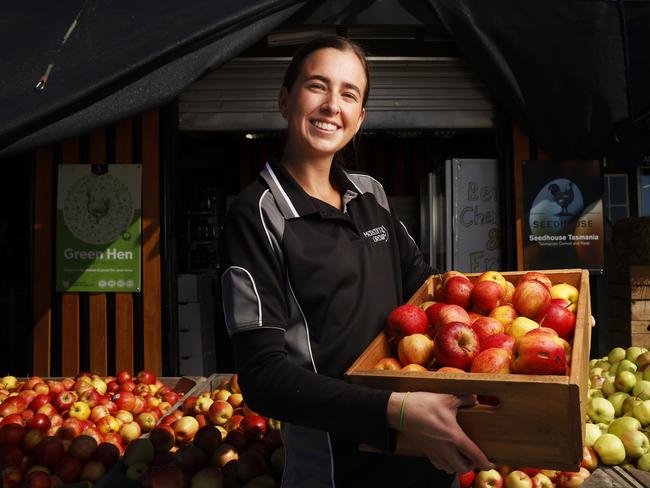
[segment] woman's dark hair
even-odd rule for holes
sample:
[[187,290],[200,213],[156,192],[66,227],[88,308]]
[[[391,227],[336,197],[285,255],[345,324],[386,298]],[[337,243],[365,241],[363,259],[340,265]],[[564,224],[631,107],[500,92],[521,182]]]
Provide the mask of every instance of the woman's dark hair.
[[361,46],[354,42],[346,38],[339,36],[325,36],[316,38],[300,47],[294,55],[285,73],[282,86],[290,91],[301,70],[304,60],[312,53],[320,49],[331,48],[341,51],[351,51],[357,56],[363,67],[366,79],[366,84],[362,101],[362,107],[365,107],[368,97],[370,85],[369,71],[365,52]]

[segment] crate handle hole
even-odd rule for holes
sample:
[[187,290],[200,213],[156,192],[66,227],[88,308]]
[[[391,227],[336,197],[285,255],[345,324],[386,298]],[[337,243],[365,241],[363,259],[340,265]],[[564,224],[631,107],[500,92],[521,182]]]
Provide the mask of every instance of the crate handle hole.
[[495,396],[491,395],[477,395],[478,405],[483,409],[492,409],[496,410],[501,406],[499,398]]

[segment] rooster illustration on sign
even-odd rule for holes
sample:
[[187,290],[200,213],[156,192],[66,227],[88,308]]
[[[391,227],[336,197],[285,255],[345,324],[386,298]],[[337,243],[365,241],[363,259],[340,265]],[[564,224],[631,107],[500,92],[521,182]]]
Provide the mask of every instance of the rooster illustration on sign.
[[560,206],[561,211],[558,215],[562,216],[573,215],[568,212],[568,206],[572,203],[574,198],[573,182],[568,182],[565,186],[564,192],[561,190],[558,184],[554,183],[550,184],[547,189],[551,194],[556,204]]

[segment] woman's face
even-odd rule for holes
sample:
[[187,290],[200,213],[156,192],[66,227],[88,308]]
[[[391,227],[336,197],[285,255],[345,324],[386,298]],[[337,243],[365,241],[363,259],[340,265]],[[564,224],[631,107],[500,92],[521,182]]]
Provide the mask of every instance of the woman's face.
[[287,149],[291,154],[306,157],[331,157],[348,143],[360,128],[365,116],[365,110],[362,106],[363,95],[367,82],[364,69],[357,55],[350,51],[342,51],[332,48],[324,48],[313,52],[304,60],[301,70],[290,91],[283,87],[280,94],[279,103],[281,113],[288,121]]

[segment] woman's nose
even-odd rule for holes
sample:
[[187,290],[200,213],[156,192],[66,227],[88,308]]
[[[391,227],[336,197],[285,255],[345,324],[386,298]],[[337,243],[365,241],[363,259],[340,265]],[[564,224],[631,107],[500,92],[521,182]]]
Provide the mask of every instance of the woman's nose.
[[326,98],[321,108],[328,113],[337,114],[340,112],[340,107],[337,99],[335,95],[331,94],[326,97]]

